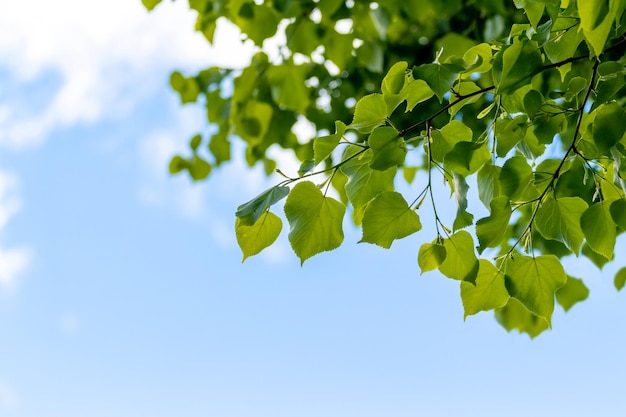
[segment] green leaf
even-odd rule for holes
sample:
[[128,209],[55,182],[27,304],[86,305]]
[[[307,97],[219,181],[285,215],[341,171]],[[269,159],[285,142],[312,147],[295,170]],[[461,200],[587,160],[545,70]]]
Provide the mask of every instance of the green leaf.
[[622,198],[611,203],[610,208],[610,212],[613,220],[622,230],[626,230],[626,199]]
[[566,284],[567,277],[559,260],[551,255],[544,255],[536,257],[517,255],[506,262],[506,286],[510,295],[518,300],[534,314],[544,319],[551,326],[551,318],[554,308],[554,299],[556,290]]
[[460,142],[455,144],[453,148],[444,156],[444,165],[449,170],[465,177],[474,173],[484,165],[488,161],[491,159],[491,153],[487,148],[486,143],[466,142]]
[[476,102],[480,100],[483,94],[474,94],[475,93],[481,90],[481,88],[473,82],[469,81],[462,81],[454,87],[457,96],[469,96],[474,93],[471,97],[465,99],[459,100],[454,101],[455,104],[450,107],[449,112],[450,116],[453,117],[465,106]]
[[578,197],[564,197],[559,199],[551,198],[546,198],[538,210],[535,220],[535,226],[544,238],[556,240],[563,243],[577,256],[585,236],[580,225],[582,215],[588,207],[586,202]]
[[267,4],[256,4],[251,1],[241,1],[237,2],[239,7],[238,9],[231,1],[232,15],[232,20],[241,30],[245,34],[258,46],[262,46],[264,40],[272,37],[276,32],[280,20],[278,14],[272,7]]
[[619,10],[623,10],[624,5],[622,0],[578,0],[577,2],[581,23],[585,37],[592,48],[596,56],[599,56],[603,51],[605,44],[614,21]]
[[[384,171],[374,170],[369,166],[372,159],[372,151],[368,150],[342,164],[341,169],[348,177],[348,181],[345,187],[346,193],[355,210],[355,220],[358,225],[362,216],[365,205],[383,191],[394,191],[394,180],[397,170],[395,167],[389,169]],[[355,154],[357,150],[348,148],[344,156],[344,160]]]
[[470,234],[466,231],[459,231],[448,238],[444,239],[444,246],[446,250],[446,257],[439,267],[439,271],[447,277],[458,280],[467,281],[474,284],[479,268],[479,263],[474,250],[474,243]]
[[352,54],[354,37],[349,34],[340,34],[333,30],[332,29],[324,40],[325,52],[327,58],[329,59],[341,70],[345,69],[352,58]]
[[[494,134],[497,140],[496,145],[496,149],[498,157],[505,157],[511,149],[512,149],[524,138],[526,131],[526,123],[527,119],[525,115],[519,115],[512,119],[498,119],[495,124]],[[527,93],[525,97],[529,97]]]
[[406,113],[412,110],[416,105],[425,101],[432,97],[434,93],[427,83],[422,80],[419,79],[415,80],[411,80],[406,87],[405,95],[407,103],[406,108]]
[[248,202],[239,206],[236,213],[237,218],[244,220],[244,224],[250,226],[255,224],[262,215],[266,212],[269,207],[287,196],[290,190],[288,186],[274,186],[260,194]]
[[598,269],[602,269],[610,260],[592,250],[586,242],[582,247],[581,253],[591,261]]
[[431,154],[434,160],[441,162],[443,162],[446,154],[453,149],[456,144],[460,142],[472,142],[472,130],[460,121],[454,120],[439,130],[433,130],[431,134]]
[[395,109],[405,98],[405,94],[402,94],[407,78],[406,72],[408,65],[404,60],[396,63],[390,68],[382,82],[381,88],[387,109],[387,116],[390,116]]
[[614,278],[614,285],[618,291],[619,291],[623,288],[626,283],[626,267],[622,267],[616,274]]
[[292,64],[285,64],[277,66],[270,66],[266,72],[267,79],[271,87],[271,91],[272,97],[275,103],[289,110],[304,114],[310,103],[309,96],[309,89],[305,86],[306,68],[304,65],[297,66]]
[[176,155],[172,157],[172,158],[169,165],[169,170],[170,174],[177,174],[186,169],[187,169],[188,165],[188,164],[187,160],[182,157],[178,155]]
[[249,257],[257,254],[267,247],[273,244],[279,235],[282,228],[282,222],[280,218],[269,211],[265,211],[261,216],[254,224],[250,225],[240,218],[236,217],[236,223],[235,228],[237,241],[243,253],[242,263]]
[[527,40],[521,41],[516,38],[511,46],[504,50],[502,57],[502,72],[500,81],[497,87],[497,93],[502,94],[508,94],[513,92],[523,85],[530,83],[530,78],[542,70],[543,64],[540,51],[536,42]]
[[355,109],[353,121],[348,127],[357,130],[362,133],[369,133],[376,127],[380,126],[385,122],[387,114],[387,106],[383,97],[381,94],[370,94],[360,99],[357,103]]
[[509,299],[509,295],[506,289],[505,284],[504,274],[500,271],[490,262],[480,258],[478,273],[476,278],[475,285],[464,281],[461,282],[461,297],[464,309],[464,317],[475,314],[481,311],[486,311],[505,306]]
[[537,2],[527,1],[524,7],[524,10],[526,14],[531,25],[536,29],[543,14],[545,7],[545,2]]
[[420,248],[418,254],[418,264],[421,270],[421,274],[438,268],[446,258],[446,249],[444,245],[436,243],[424,243]]
[[332,250],[340,246],[344,237],[342,227],[343,218],[345,213],[345,206],[339,202],[329,197],[325,197],[321,191],[311,182],[304,181],[297,184],[290,192],[284,207],[285,214],[290,225],[289,240],[294,251],[303,264],[305,260],[319,253]]
[[456,231],[457,230],[462,229],[473,224],[473,215],[466,211],[468,205],[467,198],[467,194],[469,187],[464,177],[456,173],[453,173],[452,180],[457,207],[456,217],[452,228]]
[[501,167],[490,164],[486,164],[477,172],[477,181],[479,198],[486,208],[490,208],[491,201],[500,195],[500,185],[499,178],[501,170]]
[[597,148],[601,151],[605,151],[617,144],[622,138],[626,132],[626,113],[619,104],[612,102],[598,107],[595,111],[596,115],[592,126],[593,138]]
[[335,121],[335,134],[317,138],[315,139],[313,144],[315,157],[314,161],[316,165],[326,159],[332,153],[339,143],[344,134],[346,129],[346,125],[340,121]]
[[598,253],[608,259],[612,259],[616,240],[616,226],[611,215],[610,209],[612,202],[604,200],[590,206],[582,215],[580,221],[581,227],[588,244],[592,250]]
[[539,196],[539,194],[534,184],[533,172],[525,157],[518,155],[507,160],[500,171],[499,180],[501,194],[509,197],[512,202],[524,202],[529,201]]
[[198,84],[194,78],[185,78],[179,71],[174,71],[170,76],[170,84],[173,89],[178,92],[181,100],[181,103],[184,104],[196,101],[200,93],[200,90]]
[[162,0],[141,0],[145,8],[149,11],[153,10]]
[[384,248],[390,248],[394,240],[403,238],[412,234],[420,230],[422,226],[419,217],[408,205],[402,195],[396,192],[383,192],[367,205],[364,213],[362,226],[363,230],[363,236],[360,242],[366,242],[376,244]]
[[424,80],[437,96],[441,103],[444,95],[449,92],[457,78],[460,70],[455,66],[450,64],[442,64],[434,63],[432,64],[424,64],[414,68],[413,73],[413,78]]
[[391,167],[399,165],[403,163],[407,152],[403,138],[401,138],[395,128],[388,126],[374,128],[368,139],[368,143],[372,151],[372,159],[370,165],[372,169],[383,171]]
[[187,167],[189,174],[194,181],[200,181],[206,179],[210,173],[212,169],[211,164],[197,155],[194,155],[191,159],[187,161],[188,165]]
[[496,310],[495,315],[497,321],[508,331],[516,329],[521,333],[524,332],[528,334],[532,339],[549,328],[548,324],[545,320],[530,312],[521,302],[514,298],[509,298],[508,303],[502,308]]
[[490,216],[484,218],[477,221],[476,226],[476,233],[479,243],[478,252],[482,253],[486,247],[496,247],[501,244],[512,213],[509,199],[505,195],[492,200],[490,206],[491,212]]
[[581,279],[567,276],[567,281],[565,285],[557,290],[556,295],[556,300],[566,312],[577,303],[586,300],[589,294],[589,290]]

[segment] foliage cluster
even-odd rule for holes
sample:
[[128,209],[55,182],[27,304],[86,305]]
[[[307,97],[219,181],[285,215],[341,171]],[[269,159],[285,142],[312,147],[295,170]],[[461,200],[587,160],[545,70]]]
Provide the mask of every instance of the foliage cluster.
[[[533,337],[550,327],[555,300],[566,310],[589,295],[583,280],[566,274],[560,259],[570,255],[587,257],[600,269],[615,257],[616,237],[626,229],[626,123],[625,100],[626,0],[395,0],[380,2],[365,0],[189,0],[190,7],[198,12],[197,28],[211,42],[219,19],[229,19],[260,49],[245,69],[237,70],[213,67],[188,77],[174,71],[170,82],[184,103],[204,101],[209,122],[218,128],[207,140],[209,157],[202,156],[203,135],[191,139],[191,157],[174,156],[170,166],[171,173],[186,171],[196,180],[205,179],[213,167],[230,160],[230,141],[237,136],[245,145],[245,157],[250,165],[263,164],[268,174],[277,168],[266,152],[271,145],[291,150],[303,162],[296,178],[284,175],[284,180],[237,209],[236,235],[245,259],[271,245],[282,230],[282,220],[269,209],[284,198],[291,246],[302,262],[318,253],[336,248],[343,242],[342,224],[348,206],[355,224],[362,228],[362,241],[389,248],[393,242],[421,230],[420,210],[432,211],[437,235],[418,249],[417,262],[422,272],[438,269],[445,276],[459,281],[465,316],[492,310],[505,329],[517,329]],[[456,216],[448,221],[437,212],[435,179],[443,178],[456,202]],[[300,143],[292,130],[299,117],[310,121],[320,135],[310,143]],[[480,201],[490,214],[475,220],[468,203],[468,178],[476,182]],[[265,41],[283,30],[286,36],[277,59],[269,59],[262,49]],[[626,269],[621,269],[614,280],[620,290],[626,279]],[[402,194],[396,187],[399,176],[412,185]],[[418,172],[426,173],[426,185],[414,181]],[[149,10],[161,0],[142,0]],[[332,186],[339,198],[327,195]]]

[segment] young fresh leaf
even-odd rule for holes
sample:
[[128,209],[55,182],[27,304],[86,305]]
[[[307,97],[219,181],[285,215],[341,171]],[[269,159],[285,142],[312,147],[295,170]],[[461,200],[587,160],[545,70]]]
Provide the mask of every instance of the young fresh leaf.
[[514,298],[509,298],[508,303],[502,308],[495,310],[495,319],[508,331],[516,329],[521,333],[526,333],[532,338],[536,337],[544,331],[548,329],[548,324],[545,320],[530,312],[521,302]]
[[567,281],[565,285],[557,290],[556,295],[556,300],[566,312],[577,303],[586,300],[589,294],[589,290],[581,279],[567,276]]
[[613,220],[622,230],[626,230],[626,199],[622,198],[615,201],[610,205],[610,212]]
[[325,197],[321,191],[311,182],[304,181],[297,184],[290,192],[284,207],[285,214],[290,225],[289,240],[294,251],[303,264],[305,260],[321,252],[332,250],[340,246],[344,237],[342,227],[343,218],[345,213],[345,207],[339,202],[329,197]]
[[370,133],[375,128],[381,125],[385,122],[387,115],[387,106],[383,97],[381,94],[371,94],[362,98],[357,102],[352,123],[347,127],[357,130],[362,133]]
[[387,126],[374,128],[368,139],[368,143],[372,151],[372,159],[370,165],[372,169],[383,171],[389,168],[399,165],[403,163],[407,152],[403,139],[399,136],[397,131],[393,127]]
[[460,69],[453,65],[449,64],[443,64],[433,63],[431,64],[424,64],[413,69],[413,76],[416,80],[419,79],[424,80],[437,96],[440,102],[442,102],[444,96],[452,87],[458,76]]
[[542,206],[538,209],[535,221],[535,226],[544,238],[557,240],[563,243],[577,256],[585,236],[581,228],[581,218],[587,207],[587,203],[579,197],[565,197],[557,199],[550,197],[543,201]]
[[421,274],[438,268],[446,258],[446,249],[444,245],[436,243],[424,243],[420,248],[418,254],[418,264],[421,270]]
[[478,252],[482,253],[486,247],[496,247],[501,244],[512,213],[509,199],[505,195],[492,200],[490,205],[491,213],[488,217],[478,220],[476,224],[476,233],[479,243]]
[[556,257],[548,255],[534,257],[530,256],[516,255],[511,259],[506,261],[506,286],[510,295],[520,301],[529,311],[546,320],[549,326],[551,322],[551,318],[554,308],[554,299],[556,290],[565,285],[567,278],[562,265]]
[[446,250],[446,257],[439,267],[439,271],[447,277],[458,280],[467,281],[474,284],[479,268],[479,263],[474,250],[474,243],[470,234],[466,231],[459,231],[448,238],[444,239],[444,246]]
[[516,38],[511,46],[505,49],[502,56],[502,74],[497,89],[497,93],[504,94],[508,94],[512,93],[520,87],[526,84],[530,83],[530,78],[542,70],[543,64],[540,51],[536,42],[527,40],[520,40]]
[[367,205],[364,213],[362,226],[363,230],[363,236],[360,242],[366,242],[376,244],[384,248],[390,248],[393,240],[403,238],[412,234],[420,230],[422,226],[418,215],[410,208],[402,195],[396,192],[383,192]]
[[345,189],[348,198],[356,211],[355,220],[359,225],[362,217],[365,205],[383,191],[394,191],[394,179],[398,168],[393,167],[384,171],[374,170],[370,167],[372,157],[372,151],[368,150],[355,157],[357,150],[348,148],[344,155],[344,159],[354,156],[350,160],[342,165],[341,169],[348,179]]
[[447,169],[465,177],[472,174],[482,167],[491,157],[491,152],[487,149],[486,144],[480,144],[473,142],[460,142],[455,144],[453,148],[444,156],[444,164]]
[[246,224],[241,218],[237,217],[235,228],[237,241],[243,253],[242,263],[249,257],[257,254],[267,247],[273,244],[279,235],[282,228],[282,222],[280,218],[269,211],[265,211],[259,219],[254,224],[250,225]]
[[332,153],[339,143],[344,134],[346,129],[346,125],[340,121],[336,121],[335,124],[336,129],[334,134],[322,137],[316,138],[313,143],[314,153],[314,161],[316,165],[323,161]]
[[480,258],[478,273],[476,278],[475,285],[465,281],[461,281],[461,297],[463,304],[465,317],[475,314],[481,311],[486,311],[506,306],[509,296],[505,286],[504,274],[500,271],[490,262]]
[[616,240],[616,226],[611,215],[610,208],[612,202],[604,200],[590,206],[582,215],[580,221],[581,227],[587,242],[591,249],[608,259],[612,259]]
[[618,103],[612,102],[597,108],[592,131],[595,144],[600,151],[605,151],[617,144],[622,138],[626,130],[626,113]]

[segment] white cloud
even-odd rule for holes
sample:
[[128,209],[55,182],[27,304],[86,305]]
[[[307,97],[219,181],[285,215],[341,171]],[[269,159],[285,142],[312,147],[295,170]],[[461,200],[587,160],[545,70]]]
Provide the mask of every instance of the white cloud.
[[[29,264],[31,259],[31,251],[27,248],[13,248],[7,249],[0,244],[0,286],[6,290],[12,290],[15,286],[16,281],[20,274],[22,274]],[[17,180],[14,175],[0,171],[0,233],[10,218],[20,210],[21,203],[16,194]]]
[[117,0],[98,2],[79,0],[6,2],[0,15],[0,68],[8,71],[11,82],[27,87],[46,74],[54,74],[58,80],[58,88],[46,102],[31,106],[24,102],[30,98],[23,96],[23,89],[0,100],[0,144],[12,148],[30,148],[42,143],[53,130],[121,116],[157,89],[163,88],[170,70],[175,67],[192,68],[210,65],[218,55],[222,64],[233,66],[244,66],[249,53],[232,53],[235,47],[241,48],[237,32],[230,26],[223,24],[216,36],[220,49],[211,48],[201,34],[193,31],[196,14],[183,2],[164,2],[151,13],[147,13],[139,1]]

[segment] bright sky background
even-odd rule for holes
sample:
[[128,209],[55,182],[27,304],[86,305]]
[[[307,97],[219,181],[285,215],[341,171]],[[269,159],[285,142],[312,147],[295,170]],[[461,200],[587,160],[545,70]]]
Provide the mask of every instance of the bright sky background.
[[553,330],[532,341],[525,335],[505,332],[488,312],[464,320],[457,283],[432,272],[420,277],[415,255],[420,244],[435,237],[429,228],[385,250],[357,242],[360,235],[346,222],[346,241],[341,249],[312,258],[301,268],[283,236],[276,247],[242,264],[233,229],[235,208],[272,183],[237,160],[202,184],[193,184],[184,176],[168,177],[167,161],[175,151],[184,151],[190,135],[205,128],[201,108],[181,107],[167,83],[171,69],[192,70],[218,62],[244,66],[246,52],[235,52],[238,35],[227,30],[220,34],[221,48],[211,50],[201,36],[193,33],[194,16],[182,2],[166,2],[149,15],[137,0],[0,1],[0,350],[0,417],[205,417],[550,416],[626,416],[626,357],[626,295],[613,289],[612,276],[625,258],[624,239],[618,240],[618,262],[600,273],[584,261],[568,260],[567,272],[584,279],[591,290],[590,299],[565,314],[557,306]]

